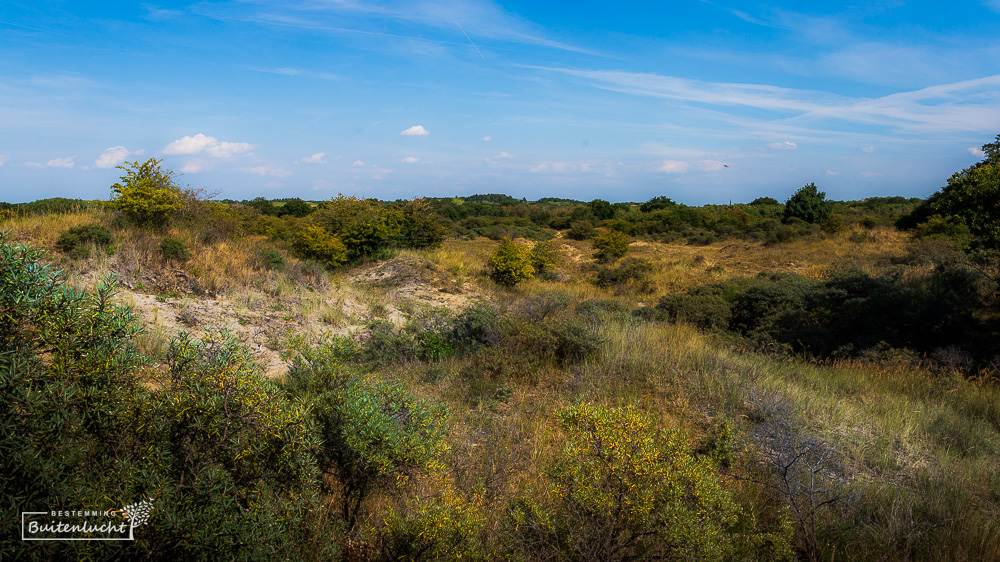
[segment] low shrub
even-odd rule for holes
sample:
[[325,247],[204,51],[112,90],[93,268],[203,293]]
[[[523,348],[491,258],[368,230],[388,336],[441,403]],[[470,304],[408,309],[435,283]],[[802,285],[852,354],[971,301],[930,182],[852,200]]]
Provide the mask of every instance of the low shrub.
[[114,239],[111,233],[104,227],[98,224],[91,223],[70,228],[60,235],[56,243],[56,248],[75,259],[89,258],[91,245],[105,248],[113,244]]
[[184,261],[191,258],[192,254],[186,245],[182,240],[169,236],[161,239],[160,248],[161,253],[164,258],[172,260]]

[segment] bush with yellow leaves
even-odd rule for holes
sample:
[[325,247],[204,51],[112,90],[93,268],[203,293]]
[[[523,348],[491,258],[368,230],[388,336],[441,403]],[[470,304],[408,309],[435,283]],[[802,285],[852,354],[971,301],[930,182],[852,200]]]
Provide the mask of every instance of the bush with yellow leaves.
[[511,521],[516,548],[528,552],[555,548],[564,556],[585,560],[668,559],[715,560],[734,558],[782,559],[790,557],[787,528],[773,534],[758,532],[723,487],[710,459],[694,455],[680,433],[659,431],[650,419],[633,407],[616,408],[584,403],[559,410],[556,415],[566,436],[566,445],[546,474],[552,484],[548,501],[523,500],[514,504]]

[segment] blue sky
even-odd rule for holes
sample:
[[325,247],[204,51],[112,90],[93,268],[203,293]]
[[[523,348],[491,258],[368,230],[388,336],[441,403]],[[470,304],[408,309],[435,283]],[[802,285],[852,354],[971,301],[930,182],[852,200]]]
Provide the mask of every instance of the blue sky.
[[1000,134],[1000,0],[953,2],[741,2],[694,0],[663,2],[495,2],[471,0],[371,3],[348,0],[264,0],[158,3],[0,0],[0,200],[16,202],[48,197],[107,198],[120,162],[160,157],[184,184],[236,199],[260,196],[324,199],[343,193],[388,199],[498,192],[533,199],[548,196],[637,202],[661,194],[689,204],[744,202],[763,194],[783,200],[805,183],[814,182],[836,200],[877,195],[928,196],[954,172],[979,160],[978,147]]

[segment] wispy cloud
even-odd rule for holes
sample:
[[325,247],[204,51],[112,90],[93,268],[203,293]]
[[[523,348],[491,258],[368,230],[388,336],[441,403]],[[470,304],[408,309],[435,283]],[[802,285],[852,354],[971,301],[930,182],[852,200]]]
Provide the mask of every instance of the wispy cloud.
[[250,173],[263,176],[286,177],[292,175],[293,172],[279,167],[261,166],[257,166],[246,169]]
[[45,165],[46,167],[53,168],[62,168],[67,169],[74,168],[75,165],[74,160],[76,157],[76,155],[65,158],[57,158],[49,160]]
[[666,160],[659,164],[655,171],[664,173],[675,174],[690,172],[712,172],[721,170],[729,166],[721,161],[713,160],[698,160],[694,161],[672,160]]
[[430,135],[430,132],[425,129],[422,125],[414,125],[403,131],[398,136],[425,136]]
[[767,146],[770,148],[780,150],[794,150],[798,148],[798,146],[796,143],[789,141],[784,141],[780,142],[769,143]]
[[861,150],[866,153],[874,153],[877,149],[873,146],[868,146],[866,147],[862,147]]
[[785,114],[785,119],[803,122],[830,119],[891,127],[896,130],[911,132],[990,132],[1000,120],[1000,74],[893,94],[873,99],[851,98],[827,92],[786,88],[771,85],[709,82],[654,74],[617,71],[600,71],[551,68],[545,69],[588,80],[596,87],[637,95],[665,98],[684,103],[725,107],[749,107]]
[[491,135],[487,135],[482,138],[483,143],[484,142],[491,142],[492,140],[492,139]]
[[193,174],[201,172],[204,168],[203,164],[196,162],[189,162],[184,165],[181,169],[181,173],[189,174]]
[[[401,3],[366,3],[340,0],[328,2],[289,3],[285,2],[256,2],[248,5],[240,2],[197,5],[196,10],[199,14],[217,19],[349,34],[366,35],[420,42],[461,45],[466,48],[473,42],[472,37],[533,45],[574,52],[591,53],[587,49],[567,44],[550,38],[542,27],[508,12],[492,1],[456,0],[445,2],[430,0]],[[429,29],[439,34],[440,39],[426,36]]]
[[216,158],[229,158],[239,154],[247,153],[253,149],[253,145],[245,142],[234,142],[220,141],[216,138],[199,133],[193,136],[186,136],[167,145],[161,152],[166,155],[194,155],[203,154]]
[[416,163],[420,161],[420,158],[416,157],[409,156],[401,159],[402,162],[411,164]]
[[336,74],[327,72],[306,70],[302,69],[285,67],[275,68],[269,68],[251,67],[251,71],[288,76],[301,76],[305,78],[312,78],[324,80],[340,80],[342,77]]
[[973,155],[973,156],[980,157],[980,158],[985,156],[985,153],[981,148],[977,147],[969,147],[966,151]]
[[307,157],[304,157],[296,161],[296,163],[323,163],[325,158],[326,154],[325,152],[319,152]]

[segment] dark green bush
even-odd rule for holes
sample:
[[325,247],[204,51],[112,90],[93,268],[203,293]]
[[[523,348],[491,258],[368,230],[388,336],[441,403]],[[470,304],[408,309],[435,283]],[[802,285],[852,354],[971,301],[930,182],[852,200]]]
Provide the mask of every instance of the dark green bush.
[[280,271],[284,269],[286,265],[286,261],[284,256],[280,251],[272,249],[266,249],[261,251],[258,255],[261,264],[265,269],[275,271]]
[[594,283],[601,287],[623,289],[627,286],[631,286],[641,293],[650,293],[653,289],[648,277],[655,269],[651,261],[640,258],[626,258],[613,267],[602,265],[597,267]]
[[163,257],[167,259],[182,261],[189,259],[192,255],[186,244],[182,240],[169,236],[161,239],[160,250]]
[[76,259],[88,258],[90,254],[90,246],[93,245],[104,248],[110,246],[114,241],[112,234],[105,228],[98,224],[86,224],[70,228],[61,234],[56,243],[56,248]]
[[831,211],[830,203],[825,200],[825,193],[819,191],[815,183],[809,183],[798,190],[785,204],[784,216],[786,219],[794,217],[813,224],[822,223],[829,215]]

